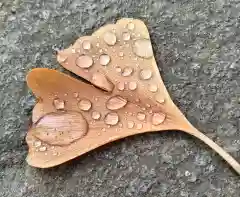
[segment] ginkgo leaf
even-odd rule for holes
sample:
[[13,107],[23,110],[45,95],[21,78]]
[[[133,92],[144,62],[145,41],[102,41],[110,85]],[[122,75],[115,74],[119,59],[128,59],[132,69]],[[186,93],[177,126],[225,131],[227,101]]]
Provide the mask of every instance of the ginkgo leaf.
[[169,130],[180,130],[195,136],[205,142],[217,152],[240,174],[240,165],[230,155],[208,138],[192,126],[181,112],[172,101],[164,85],[157,67],[148,31],[144,23],[140,20],[122,19],[115,24],[103,26],[92,35],[79,38],[72,46],[58,53],[57,59],[62,66],[89,81],[92,85],[80,81],[57,71],[48,69],[35,69],[30,72],[27,77],[27,81],[28,85],[39,100],[33,110],[33,114],[32,118],[33,124],[28,133],[26,139],[29,146],[29,153],[27,159],[28,163],[33,166],[43,168],[55,166],[72,159],[105,144],[128,136],[146,132]]

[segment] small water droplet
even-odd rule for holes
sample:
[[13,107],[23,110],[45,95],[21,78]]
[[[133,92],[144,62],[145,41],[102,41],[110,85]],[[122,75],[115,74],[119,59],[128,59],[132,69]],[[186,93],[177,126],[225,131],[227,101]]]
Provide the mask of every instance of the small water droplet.
[[130,130],[131,129],[134,127],[134,122],[132,121],[128,121],[127,126]]
[[142,69],[140,72],[140,79],[145,80],[147,80],[151,78],[152,76],[152,71],[149,69]]
[[149,91],[152,92],[157,92],[158,88],[156,84],[150,84],[148,88]]
[[123,91],[125,88],[125,83],[123,82],[119,82],[117,85],[117,89],[121,91]]
[[137,89],[137,83],[134,81],[132,81],[128,83],[128,86],[129,90],[133,90],[132,91]]
[[76,49],[74,48],[71,49],[72,53],[76,53]]
[[93,116],[91,117],[95,120],[99,120],[101,118],[101,114],[99,112],[95,111],[93,111],[91,116]]
[[140,112],[138,113],[137,114],[137,119],[141,121],[145,120],[146,116],[144,113]]
[[41,146],[42,144],[42,142],[40,141],[35,141],[34,144],[35,147],[37,148]]
[[96,47],[99,47],[100,45],[100,43],[96,43]]
[[76,92],[73,93],[74,98],[76,98],[80,95]]
[[151,106],[151,105],[147,103],[146,106],[146,107],[150,108]]
[[108,125],[116,125],[118,123],[119,119],[119,118],[118,114],[114,112],[111,112],[107,114],[104,120],[104,122]]
[[68,57],[65,55],[59,54],[57,57],[57,61],[60,63],[64,63],[67,59]]
[[124,41],[126,41],[130,40],[131,36],[130,33],[126,32],[125,31],[122,35]]
[[66,92],[64,95],[65,97],[69,95],[67,94]]
[[44,152],[48,149],[44,146],[43,146],[39,148],[40,153],[41,152]]
[[104,40],[106,44],[110,45],[114,45],[116,43],[117,39],[116,35],[114,33],[110,32],[105,32],[103,37],[103,41]]
[[92,105],[90,101],[86,99],[82,99],[84,100],[80,100],[78,104],[79,109],[83,110],[84,111],[89,111]]
[[65,102],[62,100],[58,98],[57,98],[53,100],[53,104],[54,106],[57,110],[61,110],[64,109],[65,105]]
[[122,128],[123,126],[123,124],[121,123],[119,123],[119,127]]
[[139,130],[143,128],[143,126],[140,122],[138,125],[137,123],[137,129]]
[[106,106],[109,110],[117,110],[122,108],[127,104],[127,100],[119,96],[116,96],[112,97],[107,101]]
[[99,49],[99,53],[102,53],[103,51],[103,49]]
[[124,53],[123,52],[119,52],[119,56],[122,57],[124,56]]
[[111,59],[109,55],[105,54],[102,54],[99,59],[100,60],[100,64],[104,66],[108,65]]
[[130,30],[134,30],[135,26],[135,24],[131,22],[129,24],[128,22],[127,28]]
[[140,102],[140,99],[138,98],[134,100],[137,102]]
[[104,132],[107,130],[104,128],[100,129]]
[[87,55],[82,55],[78,57],[76,61],[77,66],[79,66],[81,68],[88,68],[92,66],[93,65],[93,61],[92,57],[91,57]]
[[91,42],[87,40],[85,40],[82,42],[82,46],[84,50],[90,50],[91,48]]
[[122,71],[121,67],[116,67],[116,72],[120,73]]
[[158,94],[154,96],[156,97],[155,98],[157,102],[161,104],[165,102],[165,100],[163,96],[159,94]]
[[153,52],[151,44],[151,41],[147,39],[140,39],[135,41],[133,47],[133,51],[137,56],[148,59],[149,57],[150,59],[153,55]]
[[164,121],[166,117],[166,115],[162,113],[154,113],[152,116],[152,124],[156,126],[164,122]]
[[123,69],[122,76],[127,77],[131,75],[133,73],[133,69],[130,67],[126,67]]

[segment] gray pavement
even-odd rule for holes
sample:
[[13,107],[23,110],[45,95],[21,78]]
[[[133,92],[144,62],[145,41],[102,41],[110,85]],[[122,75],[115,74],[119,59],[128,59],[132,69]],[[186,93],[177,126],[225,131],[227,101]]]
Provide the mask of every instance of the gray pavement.
[[131,137],[103,147],[89,153],[70,162],[51,169],[42,170],[33,168],[27,165],[25,158],[27,154],[27,147],[24,139],[32,109],[35,100],[26,86],[25,77],[27,72],[33,68],[38,67],[56,68],[63,71],[57,63],[55,54],[57,50],[69,46],[77,37],[91,33],[105,23],[110,23],[122,17],[131,17],[143,19],[148,26],[154,47],[154,51],[161,74],[174,101],[193,124],[229,152],[240,162],[240,0],[135,0],[131,1],[117,0],[0,0],[0,156],[0,197],[73,197],[77,196],[92,197],[121,197],[125,196],[144,197],[240,197],[240,177],[213,151],[197,139],[176,131],[147,134]]

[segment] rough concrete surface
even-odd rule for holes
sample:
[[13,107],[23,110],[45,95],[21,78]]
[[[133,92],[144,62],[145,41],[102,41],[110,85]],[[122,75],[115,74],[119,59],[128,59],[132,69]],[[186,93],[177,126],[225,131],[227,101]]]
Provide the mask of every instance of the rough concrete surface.
[[150,32],[158,65],[166,85],[174,101],[194,125],[223,147],[240,162],[240,0],[131,0],[0,0],[0,132],[0,197],[73,197],[77,196],[92,197],[121,197],[125,196],[168,197],[240,197],[240,177],[213,151],[197,139],[176,131],[147,134],[131,137],[105,146],[67,163],[54,168],[42,170],[33,168],[27,165],[25,158],[27,154],[27,147],[24,139],[34,101],[33,96],[26,86],[25,77],[29,70],[36,67],[45,67],[63,70],[57,63],[55,54],[58,49],[67,47],[79,36],[90,34],[105,23],[111,23],[122,17],[130,17],[139,18],[145,21]]

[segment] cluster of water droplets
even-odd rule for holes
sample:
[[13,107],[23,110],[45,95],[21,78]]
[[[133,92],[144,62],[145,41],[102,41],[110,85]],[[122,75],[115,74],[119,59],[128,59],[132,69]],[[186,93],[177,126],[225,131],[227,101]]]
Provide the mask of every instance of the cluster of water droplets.
[[[123,124],[120,121],[120,117],[117,111],[123,108],[127,105],[128,101],[124,98],[120,96],[114,96],[108,99],[106,103],[106,107],[109,111],[106,115],[93,109],[94,107],[92,101],[86,98],[79,98],[79,93],[73,93],[73,97],[79,101],[77,105],[80,111],[85,112],[90,112],[93,121],[98,121],[103,120],[108,128],[118,124],[119,128],[123,128]],[[130,66],[122,68],[119,66],[115,66],[115,71],[120,74],[123,78],[127,78],[133,76],[137,70],[138,79],[148,83],[148,91],[155,94],[154,99],[160,103],[164,103],[164,99],[161,95],[157,93],[159,89],[157,84],[151,83],[151,80],[154,74],[151,68],[136,69]],[[126,127],[129,129],[135,129],[141,130],[143,127],[143,123],[146,122],[147,117],[150,113],[151,117],[152,125],[157,126],[163,123],[166,117],[166,115],[162,113],[149,111],[147,115],[146,109],[142,108],[143,111],[136,113],[136,121],[132,120],[126,120]],[[132,50],[135,55],[134,60],[142,59],[149,59],[153,57],[153,53],[150,39],[139,38],[132,40]],[[91,82],[101,88],[107,91],[111,91],[114,87],[111,81],[101,72],[94,72],[92,75]],[[71,140],[69,136],[70,129],[67,134],[63,129],[61,136],[56,130],[51,132],[56,132],[52,135],[55,139],[59,137],[58,143],[61,143],[60,140],[65,140],[60,136],[66,137],[70,140],[65,141],[66,144],[85,136],[83,134],[87,133],[88,127],[86,122],[84,127],[81,127],[81,132],[76,135],[71,134]],[[86,54],[80,54],[76,60],[76,65],[83,69],[89,69],[95,64],[93,56]],[[114,46],[119,41],[115,33],[116,32],[108,31],[103,34],[103,40],[108,46],[114,50]],[[135,91],[138,87],[138,81],[131,81],[127,82],[121,81],[116,84],[117,90],[122,91],[126,90]],[[122,39],[125,44],[132,39],[134,35],[135,25],[133,22],[128,22],[127,27],[122,34]],[[112,60],[110,56],[106,53],[103,53],[103,49],[101,49],[98,59],[100,65],[104,67],[108,66]],[[64,111],[66,103],[63,99],[55,98],[53,101],[53,105],[57,111]],[[81,43],[83,50],[90,52],[94,45],[89,40],[85,40]],[[47,147],[39,140],[34,142],[34,145],[40,153],[47,151]],[[49,132],[42,135],[38,138],[50,144],[58,145],[52,142],[54,139],[49,136]],[[58,61],[61,63],[67,61],[67,56],[62,55],[58,56]],[[122,59],[124,55],[123,51],[118,52],[118,56]],[[149,104],[146,104],[147,109],[151,107]],[[65,112],[65,119],[69,114]],[[99,42],[95,46],[100,47]],[[106,128],[102,128],[102,131],[106,131]],[[82,115],[78,116],[83,119]],[[139,102],[139,100],[135,102]]]

